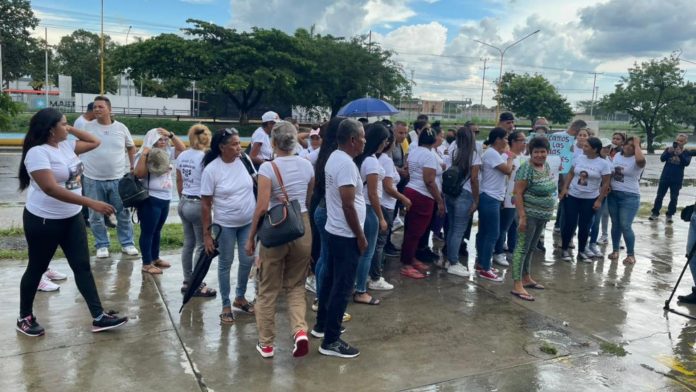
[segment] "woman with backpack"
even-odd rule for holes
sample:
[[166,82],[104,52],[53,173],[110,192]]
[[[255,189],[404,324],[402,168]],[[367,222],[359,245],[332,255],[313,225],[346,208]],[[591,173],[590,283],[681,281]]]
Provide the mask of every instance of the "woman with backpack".
[[[25,335],[35,337],[43,335],[45,331],[38,323],[33,313],[33,302],[41,279],[58,247],[62,249],[75,276],[75,283],[86,302],[93,319],[91,332],[99,332],[118,327],[126,323],[128,318],[104,313],[90,267],[90,258],[85,223],[81,212],[84,205],[101,214],[110,215],[115,213],[114,206],[82,196],[82,183],[83,165],[78,155],[100,146],[100,140],[89,133],[71,127],[62,113],[52,108],[47,108],[39,111],[31,118],[28,131],[24,139],[18,177],[20,191],[29,189],[23,215],[23,226],[29,253],[29,260],[20,284],[20,306],[19,317],[16,321],[16,330]],[[74,136],[77,140],[68,140],[68,135]]]
[[[205,250],[211,255],[215,248],[210,227],[212,222],[222,227],[218,240],[219,247],[218,274],[222,304],[222,311],[219,317],[222,324],[232,324],[235,320],[233,309],[249,314],[254,314],[254,306],[245,297],[250,272],[254,258],[247,255],[244,250],[249,236],[256,200],[254,194],[254,179],[243,161],[242,150],[238,131],[232,127],[216,131],[211,142],[211,148],[206,154],[203,161],[204,167],[201,182],[201,203]],[[234,259],[235,243],[238,250],[237,254],[239,262],[234,303],[230,302],[230,271]],[[215,214],[211,217],[213,210]]]
[[279,295],[284,291],[287,297],[288,311],[294,344],[292,353],[295,358],[308,354],[309,346],[305,316],[306,310],[306,302],[304,285],[311,258],[311,235],[308,210],[314,186],[314,168],[307,159],[294,154],[297,143],[297,130],[291,122],[281,121],[274,125],[270,137],[275,160],[261,164],[258,175],[258,196],[250,230],[246,241],[245,250],[248,257],[255,254],[257,229],[259,222],[268,218],[264,214],[284,202],[298,201],[301,213],[300,217],[304,226],[304,235],[281,245],[271,246],[259,245],[258,274],[258,294],[255,310],[259,339],[256,348],[263,358],[269,358],[274,356],[276,306]]
[[[136,156],[134,175],[139,178],[147,190],[149,197],[137,206],[137,213],[141,229],[139,243],[142,259],[142,271],[151,274],[162,274],[162,269],[171,267],[170,263],[161,259],[159,254],[160,246],[161,230],[168,216],[173,187],[171,159],[175,158],[186,148],[183,142],[177,136],[163,128],[157,128],[149,130],[144,139],[140,150]],[[169,146],[170,141],[174,147]]]
[[[445,266],[448,273],[458,276],[465,277],[471,276],[467,266],[459,263],[459,250],[468,225],[473,213],[477,208],[479,200],[479,175],[481,163],[481,158],[477,153],[474,134],[470,126],[465,125],[457,130],[455,142],[450,144],[448,152],[452,159],[452,166],[444,176],[443,187],[447,209],[448,228],[446,242],[447,248]],[[458,179],[452,182],[450,178]]]

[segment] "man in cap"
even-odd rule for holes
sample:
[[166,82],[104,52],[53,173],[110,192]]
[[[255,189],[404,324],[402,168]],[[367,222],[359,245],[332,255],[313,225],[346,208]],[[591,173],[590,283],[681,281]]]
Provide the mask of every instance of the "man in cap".
[[279,120],[278,114],[272,111],[268,111],[262,115],[262,125],[253,132],[251,142],[252,146],[249,154],[257,169],[263,162],[272,160],[273,150],[269,136],[273,127]]
[[502,128],[506,130],[507,134],[509,134],[514,131],[515,127],[515,121],[514,114],[510,112],[502,112],[499,117],[499,121],[497,125],[497,126]]

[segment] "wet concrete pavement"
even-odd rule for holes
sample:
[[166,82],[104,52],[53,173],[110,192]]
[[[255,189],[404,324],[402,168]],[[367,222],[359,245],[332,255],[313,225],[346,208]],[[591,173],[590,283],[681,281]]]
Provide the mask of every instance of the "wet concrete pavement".
[[[18,307],[18,286],[24,262],[2,261],[0,317],[0,391],[93,391],[105,389],[163,391],[390,391],[405,390],[428,391],[683,391],[696,389],[696,324],[681,316],[663,313],[663,305],[684,264],[687,223],[678,221],[671,225],[639,218],[635,226],[637,234],[637,265],[628,266],[605,259],[589,264],[562,262],[551,249],[558,236],[546,232],[547,255],[537,254],[532,267],[533,276],[548,289],[534,292],[536,302],[516,300],[509,293],[512,284],[509,275],[503,284],[453,276],[440,271],[421,281],[405,280],[398,273],[398,259],[390,259],[386,278],[397,287],[393,292],[374,292],[384,300],[380,306],[349,305],[353,320],[347,323],[344,338],[361,349],[361,356],[350,361],[318,355],[319,340],[312,339],[309,356],[294,360],[284,300],[280,300],[275,359],[262,359],[255,349],[257,334],[253,316],[239,315],[236,325],[222,327],[217,320],[221,307],[220,299],[195,299],[179,314],[181,277],[179,254],[167,255],[174,266],[158,277],[141,274],[138,259],[93,260],[93,271],[106,309],[115,309],[132,319],[124,328],[100,334],[91,334],[89,314],[71,276],[56,293],[37,293],[35,313],[47,332],[42,338],[27,338],[13,330]],[[615,356],[601,348],[606,342],[625,349],[627,356]],[[215,261],[206,282],[218,289]],[[66,260],[55,260],[52,267],[68,273]],[[312,326],[315,315],[309,308],[312,295],[308,293],[307,323]],[[692,280],[687,273],[680,293],[688,292]],[[556,355],[541,352],[541,345],[554,346]],[[249,283],[247,297],[253,299],[253,284]],[[696,307],[679,309],[696,315]]]

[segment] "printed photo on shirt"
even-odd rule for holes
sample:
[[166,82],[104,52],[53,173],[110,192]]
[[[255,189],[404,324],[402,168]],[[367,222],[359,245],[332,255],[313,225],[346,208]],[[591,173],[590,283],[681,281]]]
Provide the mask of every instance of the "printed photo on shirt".
[[580,172],[578,178],[577,185],[584,186],[588,186],[588,178],[589,176],[588,172],[583,170],[583,171]]
[[624,182],[624,171],[623,173],[624,168],[620,166],[616,166],[614,169],[613,178],[615,181],[620,182]]
[[70,190],[81,189],[81,180],[84,169],[83,163],[77,159],[77,161],[73,163],[69,166],[69,177],[65,184],[66,189]]

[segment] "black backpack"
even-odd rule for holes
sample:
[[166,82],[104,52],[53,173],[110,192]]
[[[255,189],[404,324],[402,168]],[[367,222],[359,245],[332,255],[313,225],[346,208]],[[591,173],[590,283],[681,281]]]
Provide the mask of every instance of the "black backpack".
[[148,191],[137,177],[132,173],[128,173],[119,181],[118,188],[119,194],[124,208],[138,207],[141,203],[149,197]]
[[465,177],[457,165],[453,165],[443,172],[442,179],[442,190],[445,195],[455,198],[459,196],[463,189],[463,184],[466,178]]

